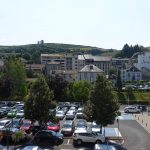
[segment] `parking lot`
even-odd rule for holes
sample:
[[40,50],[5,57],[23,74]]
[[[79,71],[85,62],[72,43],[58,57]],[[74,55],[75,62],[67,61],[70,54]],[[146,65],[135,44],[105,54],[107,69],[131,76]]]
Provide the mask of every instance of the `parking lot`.
[[[119,141],[119,143],[117,139],[118,144],[122,143],[120,141],[122,141],[123,146],[127,149],[132,150],[136,150],[140,149],[149,150],[148,146],[150,147],[149,141],[150,137],[150,136],[143,128],[143,127],[136,122],[135,119],[132,114],[124,113],[124,111],[123,111],[125,106],[122,106],[120,107],[121,115],[117,117],[115,123],[106,127],[106,134],[104,134],[110,138],[109,141],[112,137],[115,138],[121,138],[123,139]],[[89,150],[87,149],[91,150],[94,149],[95,145],[95,143],[92,144],[88,143],[83,143],[79,145],[75,144],[74,144],[72,135],[68,135],[70,136],[64,136],[64,138],[63,143],[58,146],[54,146],[53,149],[64,150],[84,149]],[[66,119],[66,114],[59,122],[60,126],[59,133],[63,132],[62,131],[62,128],[66,120],[70,120],[71,119]],[[77,124],[78,121],[79,123],[81,119],[77,118],[77,112],[72,120],[74,124]],[[91,130],[91,122],[86,122],[87,126],[87,130]],[[7,116],[6,116],[2,118],[0,120],[7,120],[5,119],[12,121],[12,118],[7,118]],[[47,146],[45,143],[44,147],[46,148],[50,148],[48,144]],[[139,143],[136,145],[132,144],[136,142]],[[32,140],[30,140],[30,145],[32,142]],[[12,149],[15,147],[11,146]],[[32,133],[29,134],[32,136]],[[142,113],[146,113],[148,112],[144,112]]]

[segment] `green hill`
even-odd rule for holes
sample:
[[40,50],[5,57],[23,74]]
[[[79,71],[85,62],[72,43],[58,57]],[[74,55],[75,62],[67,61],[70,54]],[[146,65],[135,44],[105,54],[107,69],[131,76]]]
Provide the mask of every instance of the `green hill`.
[[45,43],[43,44],[31,44],[27,45],[11,46],[0,46],[0,57],[6,57],[9,55],[18,55],[26,59],[30,63],[39,63],[40,61],[40,54],[43,53],[69,53],[82,54],[89,53],[95,55],[106,55],[108,54],[113,56],[113,54],[117,52],[117,50],[109,49],[105,49],[96,47],[80,45],[67,44],[51,43]]

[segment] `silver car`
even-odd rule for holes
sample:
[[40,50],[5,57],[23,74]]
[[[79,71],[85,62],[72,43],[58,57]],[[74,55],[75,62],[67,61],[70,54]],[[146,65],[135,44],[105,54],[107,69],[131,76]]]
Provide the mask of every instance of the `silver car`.
[[72,119],[72,121],[75,117],[75,111],[72,110],[72,111],[69,110],[66,114],[66,119]]
[[64,111],[57,111],[56,114],[56,118],[61,119],[62,119],[66,116],[65,115]]
[[65,135],[72,135],[74,131],[74,124],[72,120],[66,120],[63,125],[62,128],[61,133]]

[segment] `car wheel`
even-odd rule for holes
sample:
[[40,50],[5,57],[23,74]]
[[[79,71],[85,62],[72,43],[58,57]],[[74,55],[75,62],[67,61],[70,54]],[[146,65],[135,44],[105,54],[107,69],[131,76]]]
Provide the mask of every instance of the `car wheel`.
[[82,144],[82,140],[78,139],[77,142],[78,145],[81,145]]
[[96,143],[97,144],[101,144],[103,142],[101,140],[97,140]]

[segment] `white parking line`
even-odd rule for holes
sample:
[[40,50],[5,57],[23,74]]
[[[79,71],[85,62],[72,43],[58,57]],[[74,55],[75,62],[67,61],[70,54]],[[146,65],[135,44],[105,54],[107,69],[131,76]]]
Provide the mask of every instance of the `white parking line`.
[[63,145],[72,145],[70,144],[70,140],[69,138],[66,144]]

